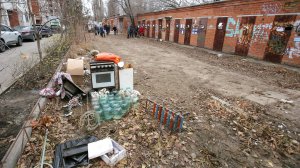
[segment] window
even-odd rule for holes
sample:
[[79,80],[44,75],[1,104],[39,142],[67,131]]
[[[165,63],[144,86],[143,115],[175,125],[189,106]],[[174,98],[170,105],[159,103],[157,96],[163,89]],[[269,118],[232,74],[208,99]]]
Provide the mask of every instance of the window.
[[13,31],[11,29],[7,27],[2,25],[1,27],[1,31]]

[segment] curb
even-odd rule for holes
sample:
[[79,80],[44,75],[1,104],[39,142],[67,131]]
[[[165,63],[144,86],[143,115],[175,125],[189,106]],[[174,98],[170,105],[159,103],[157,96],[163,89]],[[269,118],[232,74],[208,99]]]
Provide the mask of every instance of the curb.
[[[32,131],[31,122],[32,119],[36,119],[39,117],[40,113],[45,105],[47,101],[47,98],[41,97],[40,97],[34,106],[32,110],[29,115],[29,119],[26,121],[24,121],[24,123],[21,129],[17,135],[13,143],[12,143],[4,156],[1,161],[0,167],[7,168],[11,168],[16,167],[16,165],[25,147],[31,136]],[[67,57],[63,57],[61,63],[60,63],[52,77],[46,87],[50,87],[54,86],[54,78],[56,73],[60,71],[63,65],[63,63],[66,58]]]

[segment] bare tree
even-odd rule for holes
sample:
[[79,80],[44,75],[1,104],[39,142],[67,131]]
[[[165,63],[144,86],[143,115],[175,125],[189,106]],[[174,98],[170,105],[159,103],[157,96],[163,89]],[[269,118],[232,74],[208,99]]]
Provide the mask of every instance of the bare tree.
[[42,62],[42,57],[43,59],[42,52],[40,42],[41,34],[40,36],[40,32],[41,31],[37,30],[35,18],[34,14],[32,10],[33,0],[27,0],[27,3],[29,14],[31,18],[33,27],[35,32],[36,32],[37,36],[37,45],[39,57],[41,64]]
[[223,1],[221,0],[144,0],[148,5],[147,4],[148,9],[145,11],[149,12],[162,10],[176,8],[187,6],[197,5],[202,4],[214,2],[219,1]]
[[112,0],[112,3],[114,3],[121,7],[121,8],[128,17],[130,18],[131,24],[132,25],[134,26],[135,24],[134,18],[136,14],[133,10],[132,1],[133,0]]
[[94,20],[97,21],[101,21],[104,17],[104,5],[103,0],[93,0],[92,3],[92,8],[94,15]]

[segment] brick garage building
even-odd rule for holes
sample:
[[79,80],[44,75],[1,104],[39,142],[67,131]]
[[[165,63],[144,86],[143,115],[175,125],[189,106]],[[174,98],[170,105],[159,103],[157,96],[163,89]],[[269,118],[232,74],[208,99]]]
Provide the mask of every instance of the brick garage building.
[[108,18],[103,19],[101,23],[108,24],[111,26],[111,29],[114,25],[117,26],[118,30],[119,33],[123,33],[126,34],[127,32],[128,26],[130,25],[130,21],[129,17],[125,16],[126,15],[122,15],[120,16],[116,16]]
[[18,11],[14,9],[15,10],[8,10],[7,12],[10,24],[11,27],[14,27],[20,25],[18,14]]
[[157,38],[181,44],[196,46],[229,53],[233,53],[237,55],[248,56],[273,62],[287,64],[296,66],[300,66],[300,1],[296,0],[231,0],[207,4],[148,13],[137,15],[138,24],[145,27],[145,37]]

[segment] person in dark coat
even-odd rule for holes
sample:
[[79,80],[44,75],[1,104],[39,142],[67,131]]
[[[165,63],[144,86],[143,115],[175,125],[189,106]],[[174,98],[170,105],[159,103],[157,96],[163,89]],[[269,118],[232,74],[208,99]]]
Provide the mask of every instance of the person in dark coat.
[[94,27],[94,29],[95,35],[99,35],[99,26],[95,24]]
[[128,26],[127,31],[127,38],[130,38],[131,37],[130,32],[131,34],[131,26]]
[[138,34],[139,27],[137,25],[135,28],[135,33],[134,34],[136,38],[139,37]]
[[111,29],[110,25],[107,25],[106,30],[107,35],[109,35]]
[[117,35],[118,31],[117,33],[118,30],[116,26],[114,25],[113,29],[114,33],[114,35]]
[[107,31],[107,26],[106,23],[103,27],[105,32]]
[[100,26],[99,30],[100,28],[100,33],[101,37],[105,37],[105,31],[103,26]]
[[135,29],[135,28],[132,24],[130,27],[130,37],[133,38],[134,37]]

